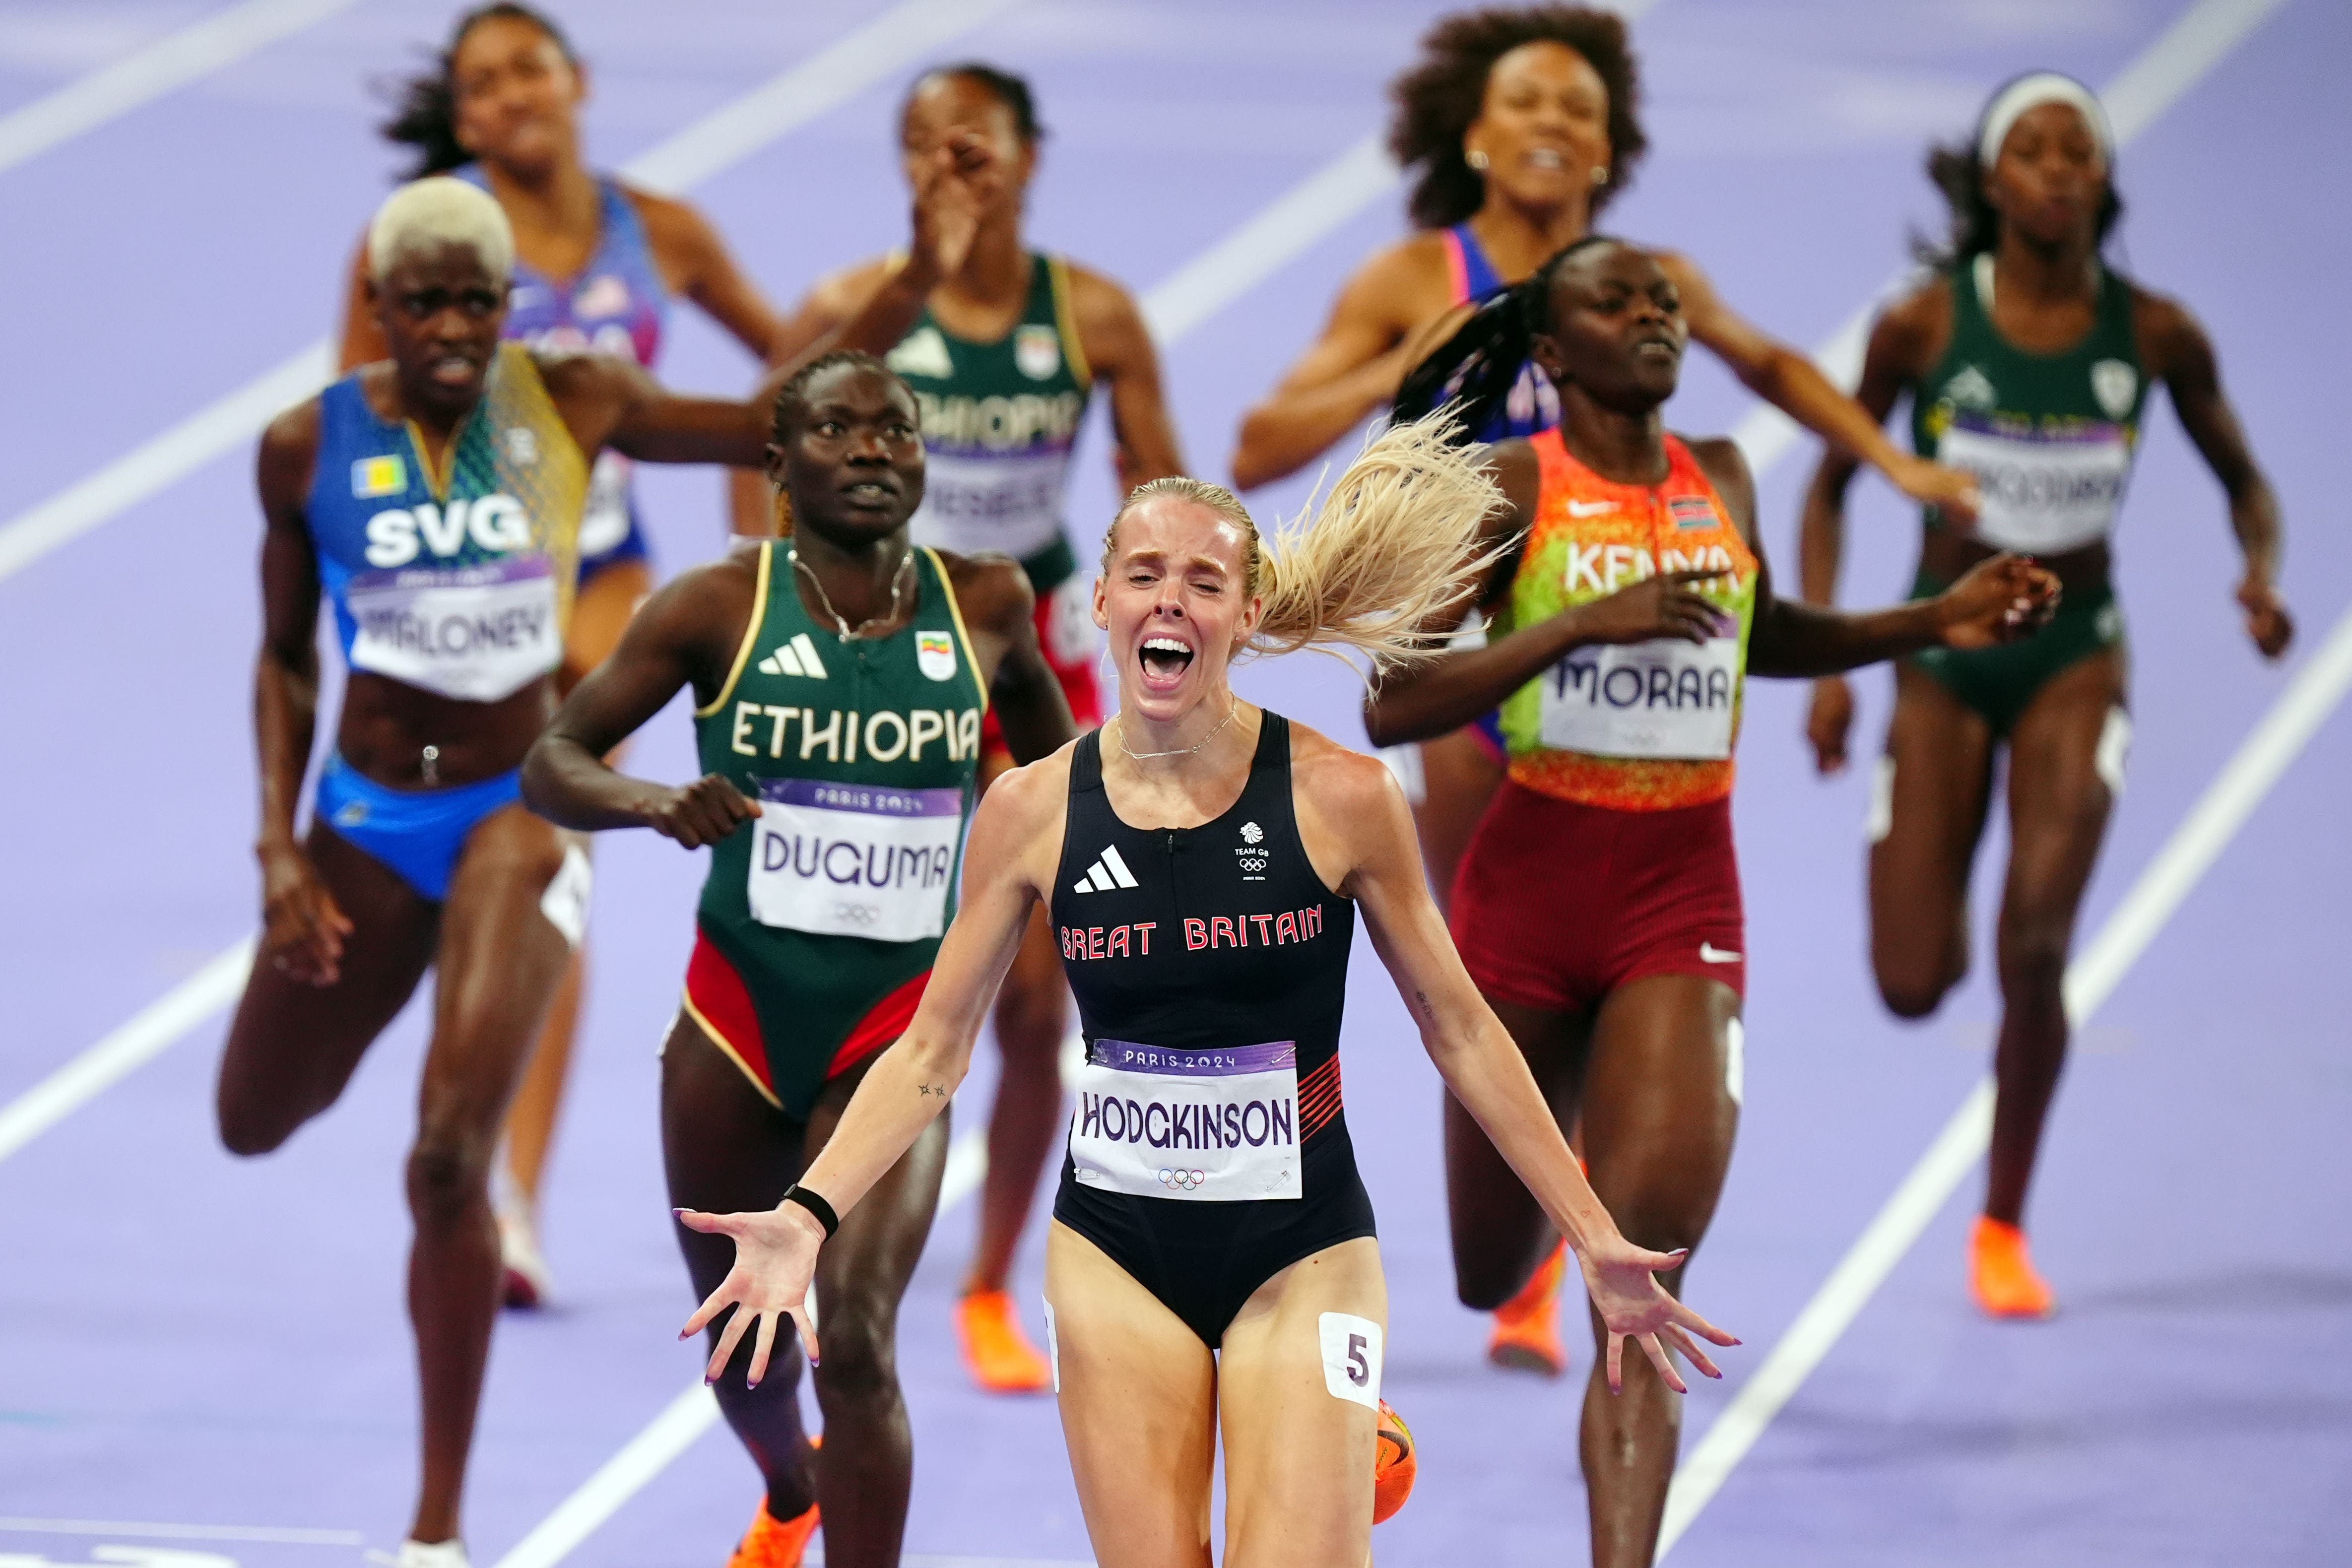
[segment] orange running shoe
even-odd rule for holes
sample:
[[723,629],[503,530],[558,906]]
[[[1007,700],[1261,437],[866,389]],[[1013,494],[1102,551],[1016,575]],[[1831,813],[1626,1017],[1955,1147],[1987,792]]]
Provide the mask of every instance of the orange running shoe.
[[984,1390],[996,1393],[1028,1394],[1048,1391],[1053,1380],[1046,1360],[1024,1336],[1010,1295],[1001,1290],[967,1292],[958,1302],[956,1312],[957,1328],[966,1364],[976,1383]]
[[2052,1290],[2032,1266],[2024,1233],[2016,1226],[1980,1215],[1971,1236],[1971,1288],[1978,1304],[1988,1314],[1998,1318],[2046,1319],[2054,1315],[2056,1305]]
[[729,1561],[728,1568],[799,1568],[807,1546],[820,1522],[818,1508],[814,1504],[790,1521],[779,1521],[770,1513],[763,1499],[752,1524]]
[[1383,1522],[1399,1511],[1410,1497],[1417,1474],[1417,1453],[1410,1430],[1400,1415],[1384,1399],[1379,1403],[1374,1477],[1374,1525]]
[[1558,1301],[1565,1269],[1565,1245],[1559,1243],[1517,1295],[1494,1312],[1494,1328],[1487,1352],[1489,1361],[1496,1365],[1556,1378],[1566,1371],[1568,1357],[1559,1333]]

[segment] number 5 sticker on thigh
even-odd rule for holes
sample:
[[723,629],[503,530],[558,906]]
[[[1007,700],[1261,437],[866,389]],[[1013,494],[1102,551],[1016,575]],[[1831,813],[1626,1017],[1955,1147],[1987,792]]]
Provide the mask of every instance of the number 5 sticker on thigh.
[[1377,1409],[1380,1399],[1383,1334],[1381,1325],[1369,1319],[1338,1312],[1323,1312],[1318,1319],[1321,1354],[1328,1391],[1335,1397]]

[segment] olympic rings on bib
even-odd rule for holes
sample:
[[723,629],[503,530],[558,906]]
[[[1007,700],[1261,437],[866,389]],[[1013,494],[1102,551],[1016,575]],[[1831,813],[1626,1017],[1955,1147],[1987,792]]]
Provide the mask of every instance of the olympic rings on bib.
[[1206,1173],[1202,1171],[1163,1168],[1158,1172],[1158,1179],[1162,1185],[1180,1191],[1194,1191],[1205,1184]]

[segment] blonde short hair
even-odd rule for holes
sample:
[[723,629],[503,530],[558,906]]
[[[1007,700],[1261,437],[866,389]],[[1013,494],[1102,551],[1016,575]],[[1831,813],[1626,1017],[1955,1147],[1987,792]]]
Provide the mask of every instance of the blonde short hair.
[[515,254],[511,226],[494,197],[467,181],[438,174],[412,182],[396,188],[379,206],[368,228],[367,253],[370,277],[380,283],[403,256],[414,248],[445,244],[470,247],[499,282],[510,279]]

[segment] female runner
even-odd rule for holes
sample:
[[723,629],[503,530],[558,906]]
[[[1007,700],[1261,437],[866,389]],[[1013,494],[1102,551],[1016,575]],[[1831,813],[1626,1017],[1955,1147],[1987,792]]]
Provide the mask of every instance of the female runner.
[[[2065,605],[2034,637],[1989,651],[1929,650],[1903,662],[1871,819],[1872,966],[1886,1005],[1906,1019],[1928,1016],[1969,967],[1968,887],[2000,747],[2008,746],[2011,847],[1996,936],[2004,1011],[1994,1058],[1997,1091],[1986,1201],[1969,1244],[1972,1293],[1993,1316],[2044,1318],[2055,1299],[2031,1262],[2021,1227],[2027,1189],[2070,1037],[2062,988],[2078,909],[2121,778],[2129,731],[2122,619],[2114,595],[2109,545],[2150,384],[2164,381],[2182,424],[2223,487],[2245,564],[2235,595],[2256,648],[2273,660],[2289,646],[2293,625],[2274,586],[2282,550],[2278,507],[2220,384],[2214,350],[2200,326],[2179,303],[2145,291],[2105,263],[2100,247],[2121,207],[2111,183],[2113,140],[2095,98],[2073,79],[2042,71],[2013,80],[1990,101],[1970,146],[1936,151],[1928,168],[1953,207],[1953,242],[1938,273],[1882,316],[1871,337],[1859,398],[1880,419],[1907,393],[1917,450],[1977,474],[1985,503],[1971,528],[1927,508],[1915,593],[1931,595],[1996,549],[2031,552],[2064,583]],[[1832,454],[1815,475],[1802,518],[1803,592],[1819,604],[1834,602],[1850,464]],[[1854,705],[1844,681],[1817,685],[1808,731],[1823,773],[1842,768]]]
[[[698,209],[593,172],[583,160],[580,110],[587,96],[587,75],[557,23],[530,5],[480,5],[460,16],[435,69],[407,83],[396,116],[383,129],[387,140],[418,150],[411,179],[451,172],[496,196],[516,234],[517,262],[506,335],[538,347],[610,353],[653,368],[671,298],[689,298],[754,355],[766,360],[780,340],[777,315]],[[568,970],[509,1120],[499,1217],[509,1305],[533,1306],[550,1284],[536,1235],[540,1185],[558,1113],[582,1000],[581,963]],[[630,615],[652,587],[652,573],[625,454],[609,449],[597,458],[579,534],[580,574],[558,689],[566,689],[612,652]],[[364,256],[354,258],[347,294],[341,359],[346,372],[387,352],[366,300]]]
[[[408,1279],[424,1395],[424,1473],[401,1568],[463,1568],[458,1508],[501,1272],[488,1185],[501,1117],[581,931],[587,864],[518,802],[517,767],[549,713],[592,458],[607,445],[646,462],[752,462],[765,445],[756,407],[668,396],[632,363],[600,355],[551,356],[500,341],[514,249],[504,213],[474,185],[438,177],[403,186],[382,205],[370,229],[371,299],[391,360],[362,367],[275,420],[261,443],[264,638],[255,677],[266,931],[225,1049],[218,1089],[218,1126],[232,1152],[266,1153],[335,1101],[370,1044],[404,1005],[429,965],[438,967],[434,1021],[405,1183],[416,1231]],[[322,590],[331,600],[351,679],[306,842],[294,826],[317,714],[315,626]]]
[[[1659,409],[1675,390],[1687,334],[1672,275],[1653,255],[1626,242],[1593,236],[1565,249],[1445,348],[1496,374],[1469,378],[1468,419],[1483,418],[1530,359],[1551,379],[1562,410],[1559,427],[1494,447],[1489,467],[1508,504],[1488,523],[1488,542],[1517,548],[1486,564],[1475,597],[1512,629],[1483,648],[1450,652],[1386,679],[1366,708],[1370,733],[1383,743],[1441,732],[1500,704],[1511,769],[1464,858],[1449,912],[1468,973],[1517,1043],[1563,1128],[1579,1119],[1594,1190],[1638,1243],[1686,1256],[1704,1237],[1729,1157],[1738,1109],[1746,940],[1728,802],[1744,667],[1760,674],[1810,674],[1857,666],[1931,646],[1990,647],[2044,613],[2055,582],[2017,556],[1993,557],[1934,600],[1851,616],[1777,600],[1759,551],[1750,479],[1736,447],[1723,438],[1686,443],[1664,432]],[[1589,1387],[1581,1434],[1595,1568],[1650,1563],[1676,1450],[1679,1406],[1640,1368],[1622,1401]],[[1465,1303],[1489,1309],[1517,1292],[1553,1245],[1548,1209],[1458,1097],[1446,1103],[1448,1185],[1458,1289]]]
[[[782,353],[799,353],[819,341],[884,355],[920,398],[929,472],[924,503],[911,522],[917,542],[949,551],[998,551],[1020,559],[1034,588],[1039,640],[1082,725],[1101,720],[1094,668],[1100,650],[1085,580],[1065,528],[1063,508],[1070,455],[1096,384],[1108,391],[1121,489],[1180,471],[1182,463],[1162,399],[1155,348],[1133,297],[1105,275],[1029,247],[1022,225],[1043,132],[1028,84],[1018,76],[976,62],[942,67],[917,79],[901,108],[902,153],[917,204],[908,253],[864,261],[818,283],[784,328]],[[1005,1283],[1061,1121],[1060,1053],[1067,1027],[1066,989],[1043,910],[1006,977],[993,1016],[1003,1067],[991,1114],[978,1237],[956,1317],[968,1366],[981,1387],[1002,1392],[1044,1391],[1050,1381],[1045,1363],[1024,1334]],[[1014,763],[991,720],[984,734],[981,790]],[[739,531],[765,532],[764,511],[747,511],[739,483]]]
[[[1302,468],[1388,403],[1454,309],[1523,279],[1544,259],[1587,232],[1594,216],[1628,184],[1648,142],[1639,120],[1638,68],[1622,18],[1605,10],[1559,5],[1474,10],[1442,18],[1423,38],[1420,60],[1393,84],[1390,148],[1403,167],[1417,172],[1409,209],[1419,232],[1373,256],[1343,288],[1321,336],[1242,425],[1232,468],[1242,489],[1264,485]],[[1801,352],[1765,335],[1725,303],[1689,258],[1663,252],[1659,259],[1677,286],[1693,337],[1725,360],[1745,384],[1828,441],[1860,454],[1913,498],[1966,508],[1967,478],[1903,452]],[[1505,772],[1504,748],[1491,714],[1473,725],[1385,755],[1407,782],[1432,886],[1443,903],[1467,841]],[[1554,1312],[1559,1258],[1533,1277],[1528,1296],[1498,1312],[1490,1353],[1498,1363],[1557,1375],[1565,1366]],[[1558,421],[1549,384],[1529,368],[1478,437],[1526,437]]]
[[925,1132],[962,1077],[990,994],[1040,904],[1049,907],[1088,1043],[1047,1250],[1047,1321],[1068,1448],[1096,1556],[1108,1568],[1206,1568],[1213,1456],[1225,1447],[1226,1560],[1360,1568],[1368,1557],[1386,1289],[1344,1116],[1337,1054],[1349,952],[1359,907],[1441,1070],[1573,1242],[1609,1334],[1612,1380],[1629,1333],[1674,1387],[1673,1351],[1714,1373],[1694,1336],[1736,1343],[1664,1292],[1654,1277],[1680,1259],[1630,1246],[1590,1192],[1519,1057],[1464,973],[1425,888],[1401,792],[1381,764],[1234,697],[1228,665],[1245,649],[1350,645],[1383,660],[1412,656],[1415,626],[1457,595],[1492,489],[1426,426],[1391,430],[1342,477],[1315,528],[1273,556],[1230,491],[1183,478],[1141,486],[1113,521],[1094,599],[1118,670],[1120,713],[1108,727],[1001,781],[974,818],[964,904],[913,1025],[867,1076],[830,1145],[773,1210],[683,1215],[692,1227],[736,1240],[736,1265],[688,1323],[700,1329],[734,1306],[710,1367],[717,1376],[756,1326],[749,1377],[762,1376],[783,1314],[809,1332],[808,1283],[837,1224]]
[[[860,1079],[916,1011],[955,900],[956,860],[992,695],[1017,754],[1034,760],[1074,734],[1061,689],[1036,646],[1027,579],[1011,561],[949,555],[910,544],[907,529],[928,479],[914,394],[876,359],[835,353],[798,373],[778,396],[769,470],[795,520],[789,541],[762,541],[682,575],[646,604],[612,659],[576,688],[525,769],[530,805],[572,828],[650,826],[689,848],[715,845],[681,1011],[664,1047],[663,1128],[672,1204],[728,1208],[771,1205],[828,1141]],[[913,1468],[910,1435],[894,1364],[897,1309],[928,1236],[945,1161],[945,1123],[893,1166],[824,1260],[827,1359],[814,1379],[829,1442],[812,1468],[793,1378],[719,1384],[721,1408],[765,1476],[767,1495],[733,1561],[736,1568],[793,1568],[823,1514],[829,1563],[896,1564]],[[602,759],[691,684],[704,778],[677,790],[623,777]],[[725,1245],[683,1230],[679,1237],[698,1294],[714,1289],[730,1262]]]

